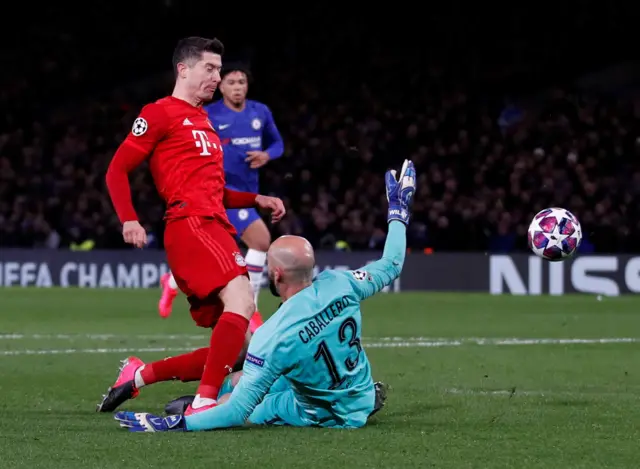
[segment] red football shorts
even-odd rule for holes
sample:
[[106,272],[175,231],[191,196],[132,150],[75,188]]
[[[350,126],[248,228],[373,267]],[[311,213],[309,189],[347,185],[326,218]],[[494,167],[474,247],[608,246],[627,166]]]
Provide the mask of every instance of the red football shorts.
[[168,220],[164,236],[164,241],[168,264],[179,288],[188,298],[192,317],[198,326],[210,328],[214,326],[223,311],[223,306],[218,297],[219,291],[235,278],[242,275],[248,276],[245,261],[233,236],[227,229],[223,223],[212,217],[188,217]]

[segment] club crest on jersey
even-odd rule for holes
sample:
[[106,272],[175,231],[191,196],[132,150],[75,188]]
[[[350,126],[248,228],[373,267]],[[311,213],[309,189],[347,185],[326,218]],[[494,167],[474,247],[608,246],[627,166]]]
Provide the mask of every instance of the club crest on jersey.
[[256,118],[252,120],[252,124],[251,124],[253,129],[258,130],[260,129],[262,124],[260,120]]
[[246,262],[244,258],[239,252],[236,252],[232,255],[234,255],[235,261],[238,265],[242,267],[246,266]]
[[135,120],[132,127],[132,134],[137,137],[141,136],[142,135],[147,131],[148,127],[147,121],[143,118],[139,117],[135,119]]

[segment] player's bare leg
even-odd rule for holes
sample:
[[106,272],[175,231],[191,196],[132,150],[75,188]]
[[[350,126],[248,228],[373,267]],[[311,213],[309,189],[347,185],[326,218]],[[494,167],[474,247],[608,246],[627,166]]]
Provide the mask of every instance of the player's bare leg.
[[[209,350],[208,346],[185,354],[167,358],[147,364],[137,357],[129,357],[123,360],[115,383],[108,390],[102,401],[97,407],[98,412],[111,412],[128,400],[137,397],[141,388],[158,382],[178,380],[185,382],[197,381],[201,379]],[[247,329],[244,345],[234,365],[234,370],[241,370],[252,334]]]
[[173,303],[178,293],[178,286],[172,274],[170,272],[162,275],[160,280],[160,284],[162,291],[158,306],[159,315],[163,318],[167,318],[171,315]]
[[[254,293],[254,301],[258,310],[258,299],[260,292],[265,264],[268,250],[271,242],[271,236],[268,228],[262,219],[258,219],[249,225],[242,234],[241,238],[248,248],[245,258],[252,288]],[[250,322],[250,328],[252,333],[263,324],[263,320],[259,311],[256,311]]]
[[195,399],[185,413],[186,415],[201,411],[216,405],[216,400],[225,377],[233,370],[233,366],[243,346],[250,319],[255,310],[253,294],[249,280],[246,276],[242,275],[233,279],[219,292],[218,297],[224,306],[224,311],[217,322],[212,333],[209,350],[201,380],[197,390]]

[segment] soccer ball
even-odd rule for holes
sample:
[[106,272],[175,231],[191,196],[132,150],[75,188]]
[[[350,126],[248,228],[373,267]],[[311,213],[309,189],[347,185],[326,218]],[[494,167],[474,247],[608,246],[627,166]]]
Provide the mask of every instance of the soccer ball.
[[541,211],[535,215],[528,229],[528,246],[536,255],[546,260],[553,261],[561,261],[571,257],[576,253],[582,240],[582,231],[581,226],[577,218],[568,210],[561,208],[548,208]]

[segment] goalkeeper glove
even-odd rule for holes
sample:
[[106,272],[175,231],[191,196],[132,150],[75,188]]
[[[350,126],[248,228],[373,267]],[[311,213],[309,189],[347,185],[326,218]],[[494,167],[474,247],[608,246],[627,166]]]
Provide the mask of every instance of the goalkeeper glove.
[[127,411],[120,411],[113,416],[119,423],[121,427],[125,428],[132,432],[156,432],[179,431],[186,431],[186,425],[183,415],[173,415],[166,417],[158,416],[147,413],[139,413]]
[[410,160],[405,160],[399,177],[396,180],[396,170],[387,171],[385,178],[387,199],[389,204],[388,211],[388,221],[397,220],[407,224],[409,223],[411,203],[415,192],[416,180],[416,173],[414,165]]

